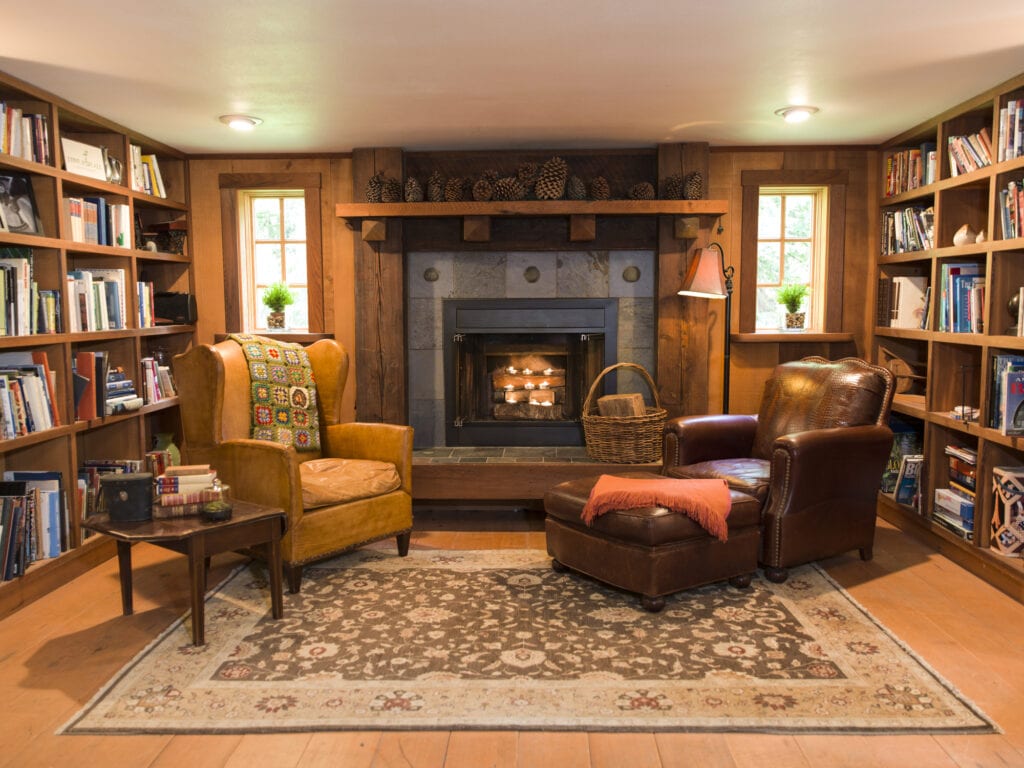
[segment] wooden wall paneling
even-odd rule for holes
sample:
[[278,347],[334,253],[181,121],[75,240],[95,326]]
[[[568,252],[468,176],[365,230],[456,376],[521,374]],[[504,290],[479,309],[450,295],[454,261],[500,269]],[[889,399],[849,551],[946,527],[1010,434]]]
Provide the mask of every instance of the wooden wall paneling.
[[237,189],[220,187],[221,232],[222,236],[221,247],[223,270],[224,310],[225,330],[230,333],[243,331],[243,324],[241,300],[241,280],[237,262],[239,221],[238,216]]
[[[355,284],[363,287],[355,292],[356,350],[355,358],[356,416],[361,421],[407,424],[407,392],[404,314],[404,249],[402,235],[403,223],[400,219],[388,220],[386,239],[370,243],[362,240],[360,231],[353,234]],[[353,152],[353,180],[355,197],[364,200],[366,183],[373,174],[383,170],[387,175],[400,179],[404,178],[402,150],[395,148],[381,149],[358,149]]]

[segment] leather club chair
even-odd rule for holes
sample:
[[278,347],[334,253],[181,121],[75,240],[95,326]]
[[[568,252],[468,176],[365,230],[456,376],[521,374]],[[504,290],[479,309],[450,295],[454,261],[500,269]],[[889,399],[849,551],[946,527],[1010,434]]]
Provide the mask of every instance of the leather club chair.
[[731,487],[760,500],[762,533],[759,561],[770,581],[784,582],[789,567],[858,549],[863,560],[872,558],[878,487],[893,442],[888,420],[895,383],[890,371],[854,357],[832,362],[818,356],[778,365],[766,384],[758,415],[712,415],[683,417],[667,422],[663,455],[663,472],[672,478],[725,478]]
[[[282,558],[290,592],[299,592],[303,565],[394,535],[401,557],[408,553],[412,523],[412,453],[413,431],[410,427],[376,423],[341,423],[341,401],[349,370],[349,355],[335,340],[320,340],[306,348],[317,388],[321,451],[302,451],[270,441],[251,439],[251,405],[249,368],[240,344],[229,339],[214,345],[199,345],[172,360],[184,432],[184,462],[211,464],[222,480],[230,484],[232,497],[282,509],[287,511],[289,527],[282,541]],[[303,471],[302,464],[318,459],[336,459],[311,464]],[[314,465],[324,471],[308,472]]]

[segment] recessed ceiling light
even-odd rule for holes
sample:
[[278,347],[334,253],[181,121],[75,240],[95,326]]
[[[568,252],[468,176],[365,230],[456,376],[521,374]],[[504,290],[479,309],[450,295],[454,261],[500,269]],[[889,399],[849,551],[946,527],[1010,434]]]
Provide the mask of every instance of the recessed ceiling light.
[[224,115],[220,116],[219,120],[233,129],[239,131],[250,131],[263,122],[262,119],[246,115],[234,114],[229,115]]
[[781,116],[786,122],[793,123],[799,123],[808,120],[811,116],[819,111],[817,107],[809,106],[789,106],[775,111],[775,114]]

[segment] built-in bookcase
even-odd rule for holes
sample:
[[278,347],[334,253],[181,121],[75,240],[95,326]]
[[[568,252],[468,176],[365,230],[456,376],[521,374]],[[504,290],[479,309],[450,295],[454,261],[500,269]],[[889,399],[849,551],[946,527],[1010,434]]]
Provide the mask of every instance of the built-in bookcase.
[[[893,409],[922,429],[925,461],[920,508],[895,504],[890,496],[880,495],[880,512],[903,528],[929,537],[944,553],[1024,601],[1024,560],[997,554],[990,546],[990,526],[993,514],[992,467],[1024,465],[1024,436],[1004,435],[991,424],[994,403],[993,368],[999,355],[1024,355],[1024,336],[1016,333],[1017,317],[1007,306],[1024,285],[1024,238],[1005,231],[1006,195],[999,194],[1014,182],[1024,181],[1024,150],[1011,150],[1024,144],[1024,118],[1005,118],[1006,107],[1024,103],[1024,78],[1022,74],[885,143],[881,152],[880,234],[875,273],[879,286],[874,337],[875,359],[884,364],[894,355],[923,378],[901,378]],[[969,539],[940,523],[935,513],[935,490],[950,487],[948,445],[977,453],[977,475],[973,537]],[[925,329],[885,327],[885,281],[899,275],[928,276],[931,290]],[[889,221],[909,209],[928,212],[925,221],[931,228],[920,250],[893,248]],[[969,170],[957,167],[949,146],[960,141],[959,152],[971,153],[964,141],[990,145],[989,163],[977,163]],[[928,151],[933,151],[934,178],[928,177]],[[959,270],[974,276],[954,276]]]
[[[66,492],[69,537],[66,551],[57,558],[41,559],[29,565],[21,577],[0,583],[0,617],[57,585],[113,551],[98,536],[83,540],[81,526],[82,507],[76,493],[77,471],[85,459],[142,458],[159,431],[181,436],[176,398],[166,399],[127,413],[76,421],[73,362],[79,352],[107,351],[111,365],[119,366],[141,386],[140,359],[155,356],[167,358],[190,348],[194,341],[195,326],[159,324],[148,328],[141,323],[138,284],[152,285],[151,292],[173,291],[194,293],[192,262],[188,242],[187,160],[183,153],[0,72],[0,98],[7,118],[36,115],[21,137],[45,148],[31,159],[0,151],[0,178],[16,179],[34,211],[34,227],[9,227],[0,233],[0,249],[5,255],[30,256],[35,291],[59,292],[60,329],[56,332],[0,335],[0,355],[7,353],[9,359],[44,352],[52,373],[52,406],[59,416],[60,425],[0,440],[0,470],[45,470],[61,472]],[[77,311],[68,288],[67,273],[93,269],[124,274],[123,326],[105,330],[69,332],[69,313]],[[103,206],[122,206],[126,231],[120,244],[108,237],[107,244],[74,240],[65,199],[102,199]],[[105,158],[102,177],[66,170],[61,139],[70,139],[101,151]],[[132,155],[156,158],[165,196],[153,194],[132,181]],[[173,240],[160,235],[174,229]]]

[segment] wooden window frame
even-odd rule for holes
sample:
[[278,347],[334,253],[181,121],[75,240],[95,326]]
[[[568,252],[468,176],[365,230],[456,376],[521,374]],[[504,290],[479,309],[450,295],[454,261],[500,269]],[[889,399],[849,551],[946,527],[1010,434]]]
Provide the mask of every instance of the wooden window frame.
[[225,327],[227,333],[244,332],[244,315],[241,297],[241,250],[238,193],[243,190],[300,190],[304,191],[307,240],[307,280],[309,323],[309,333],[323,333],[325,328],[324,313],[324,278],[321,217],[321,173],[231,173],[219,175],[224,266]]
[[824,261],[825,289],[822,333],[842,332],[843,304],[843,280],[845,237],[845,224],[848,172],[844,170],[776,170],[772,171],[742,171],[741,176],[742,193],[741,246],[739,292],[739,333],[756,333],[757,246],[759,199],[761,188],[798,187],[824,187],[827,191],[826,231],[824,235]]

